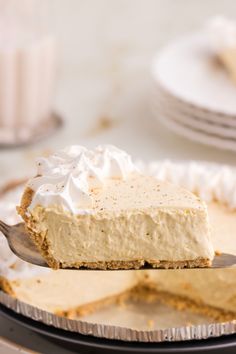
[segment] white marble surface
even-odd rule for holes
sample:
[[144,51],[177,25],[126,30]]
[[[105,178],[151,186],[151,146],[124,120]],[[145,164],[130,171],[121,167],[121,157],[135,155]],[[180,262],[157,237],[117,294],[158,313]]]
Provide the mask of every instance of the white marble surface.
[[[32,166],[35,157],[45,150],[58,148],[71,143],[85,144],[91,146],[101,143],[113,143],[125,149],[135,157],[148,160],[164,158],[183,159],[196,159],[236,164],[236,154],[190,142],[171,133],[153,120],[149,104],[149,93],[151,88],[150,65],[153,57],[157,50],[168,41],[201,25],[209,16],[222,13],[236,18],[235,0],[77,0],[50,0],[51,13],[47,21],[58,38],[59,54],[58,82],[55,98],[55,108],[63,115],[65,122],[64,129],[48,140],[34,146],[18,149],[0,151],[0,181],[34,174]],[[5,320],[0,317],[0,336],[5,336],[13,341],[43,353],[55,352],[46,340]],[[99,131],[94,127],[102,116],[113,122],[111,128]],[[56,353],[68,353],[58,347]],[[8,353],[0,348],[0,353]]]

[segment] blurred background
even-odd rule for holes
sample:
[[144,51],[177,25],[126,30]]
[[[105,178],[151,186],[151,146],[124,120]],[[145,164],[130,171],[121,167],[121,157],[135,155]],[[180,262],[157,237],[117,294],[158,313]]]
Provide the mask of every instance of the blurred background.
[[[7,32],[17,16],[27,16],[34,19],[28,24],[28,32],[37,25],[44,34],[53,37],[53,55],[48,70],[53,72],[54,77],[49,85],[53,85],[53,94],[49,107],[63,119],[63,126],[50,136],[38,142],[36,138],[30,139],[36,144],[27,144],[20,146],[8,148],[5,139],[0,150],[1,172],[1,179],[31,174],[34,157],[69,144],[80,144],[91,147],[101,143],[111,143],[126,150],[136,158],[148,160],[168,158],[175,159],[202,159],[234,164],[235,153],[196,143],[179,136],[162,126],[153,116],[150,104],[150,93],[152,85],[151,66],[154,56],[163,46],[181,36],[198,29],[211,17],[217,14],[236,17],[236,5],[234,0],[95,0],[40,0],[16,1],[1,1],[2,9],[8,3],[13,3],[8,11],[1,11],[1,19],[6,31],[6,41],[12,39]],[[7,12],[11,21],[3,21],[5,12]],[[26,63],[35,53],[30,53]],[[4,92],[4,79],[1,88]],[[18,27],[22,26],[19,20]]]

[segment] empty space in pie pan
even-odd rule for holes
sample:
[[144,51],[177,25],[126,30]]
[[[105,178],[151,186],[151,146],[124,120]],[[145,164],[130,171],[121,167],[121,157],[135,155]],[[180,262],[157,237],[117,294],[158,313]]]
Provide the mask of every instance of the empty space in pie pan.
[[56,342],[59,346],[64,346],[67,350],[70,349],[80,353],[87,353],[89,348],[89,352],[98,354],[127,352],[140,353],[184,353],[193,353],[191,352],[205,353],[209,351],[215,353],[221,353],[230,354],[234,353],[235,347],[235,335],[230,335],[218,337],[213,337],[203,340],[194,339],[196,340],[162,342],[154,343],[146,342],[122,341],[111,339],[98,338],[88,335],[83,335],[47,326],[42,323],[25,317],[0,305],[0,314],[22,326],[34,331]]

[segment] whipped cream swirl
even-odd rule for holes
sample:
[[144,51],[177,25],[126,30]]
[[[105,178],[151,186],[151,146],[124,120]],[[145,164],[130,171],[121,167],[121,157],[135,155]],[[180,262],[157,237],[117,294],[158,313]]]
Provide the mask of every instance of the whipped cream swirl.
[[86,213],[91,212],[92,204],[93,200],[91,196],[91,191],[96,188],[102,188],[107,178],[127,179],[131,173],[138,171],[132,162],[131,157],[125,152],[111,145],[100,145],[93,150],[89,150],[82,146],[74,145],[61,150],[48,158],[41,158],[37,160],[38,171],[37,176],[28,183],[29,187],[35,191],[32,202],[29,208],[31,210],[38,205],[42,205],[46,207],[55,205],[73,213]]
[[236,22],[228,19],[222,16],[216,16],[208,22],[206,28],[208,34],[210,47],[216,54],[226,49],[236,47]]
[[236,168],[212,163],[207,163],[194,161],[190,162],[174,162],[167,160],[163,161],[158,161],[152,162],[148,165],[141,162],[136,163],[140,171],[153,176],[161,180],[170,182],[183,187],[195,193],[206,202],[218,201],[227,205],[231,209],[236,209]]

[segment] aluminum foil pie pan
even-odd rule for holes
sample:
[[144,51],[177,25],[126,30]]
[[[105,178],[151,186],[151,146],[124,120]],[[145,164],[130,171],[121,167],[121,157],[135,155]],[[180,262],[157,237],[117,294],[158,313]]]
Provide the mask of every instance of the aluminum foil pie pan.
[[228,335],[236,334],[236,320],[222,323],[209,323],[168,328],[164,329],[146,330],[139,330],[125,327],[89,322],[83,320],[69,319],[65,317],[61,317],[20,301],[17,299],[1,291],[0,292],[0,303],[19,314],[27,317],[33,320],[38,321],[50,326],[67,331],[102,338],[115,340],[141,342],[168,342],[194,340],[199,340]]

